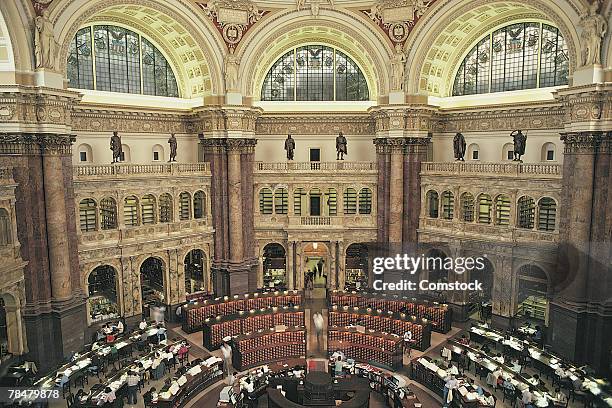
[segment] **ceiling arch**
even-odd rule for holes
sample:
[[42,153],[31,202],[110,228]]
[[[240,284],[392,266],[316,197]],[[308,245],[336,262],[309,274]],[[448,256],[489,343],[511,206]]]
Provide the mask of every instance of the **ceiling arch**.
[[182,0],[63,0],[51,3],[50,16],[60,34],[55,36],[60,46],[59,71],[65,74],[69,44],[79,28],[96,23],[115,23],[140,33],[149,38],[159,48],[173,68],[182,96],[186,98],[199,97],[223,93],[221,70],[223,51],[219,35],[201,15],[193,3]]
[[313,18],[309,10],[286,10],[268,15],[244,38],[236,52],[241,59],[240,70],[241,83],[243,95],[252,96],[255,100],[259,100],[261,87],[270,68],[287,50],[306,44],[324,44],[338,49],[352,58],[360,67],[368,83],[370,99],[374,100],[388,92],[388,76],[387,63],[392,51],[383,36],[370,24],[359,16],[345,10],[333,10],[326,8],[320,10],[319,17]]
[[559,28],[567,43],[570,57],[570,75],[576,68],[576,47],[578,40],[576,29],[571,19],[577,20],[577,7],[566,0],[567,4],[562,10],[558,4],[543,0],[517,0],[503,1],[475,0],[459,4],[450,0],[436,2],[432,8],[417,24],[406,45],[408,51],[407,84],[408,92],[442,97],[450,95],[454,75],[463,58],[475,43],[491,31],[515,21],[542,21]]
[[[0,11],[5,24],[3,31],[0,35],[3,39],[3,44],[11,49],[9,52],[7,47],[7,52],[8,56],[11,60],[11,71],[23,73],[33,70],[34,67],[32,42],[33,40],[29,21],[34,18],[34,11],[31,3],[0,1]],[[19,82],[22,79],[15,77],[15,82]],[[8,71],[8,65],[2,69]]]

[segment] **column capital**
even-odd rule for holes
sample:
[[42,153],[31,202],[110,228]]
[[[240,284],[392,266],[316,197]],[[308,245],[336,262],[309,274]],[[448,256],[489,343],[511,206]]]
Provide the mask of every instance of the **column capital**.
[[38,155],[42,154],[53,155],[71,155],[72,151],[72,145],[76,140],[75,135],[63,134],[47,134],[25,133],[6,133],[0,135],[0,154],[23,155]]
[[253,153],[258,139],[246,138],[207,138],[202,134],[199,135],[200,144],[207,150],[212,153]]
[[561,139],[564,143],[564,154],[596,154],[603,148],[604,151],[610,151],[612,132],[605,133],[601,131],[585,131],[581,132],[569,132],[561,134]]
[[378,153],[417,153],[426,152],[429,144],[431,140],[430,137],[390,137],[386,138],[376,138],[372,141],[376,147]]

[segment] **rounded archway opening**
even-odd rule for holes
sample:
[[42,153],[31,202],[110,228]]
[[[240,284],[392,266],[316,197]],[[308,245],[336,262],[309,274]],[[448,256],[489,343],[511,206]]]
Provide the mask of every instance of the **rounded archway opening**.
[[369,266],[368,247],[364,244],[359,243],[357,244],[352,244],[346,249],[345,272],[346,277],[345,280],[345,290],[360,290],[368,286]]
[[538,266],[531,264],[527,264],[519,268],[517,275],[518,282],[517,307],[517,314],[528,320],[532,320],[548,322],[548,305],[549,307],[548,295],[550,287],[548,277],[544,270]]
[[165,266],[161,259],[154,257],[148,257],[143,263],[140,268],[141,290],[143,310],[149,306],[159,304],[165,304],[164,285],[164,278]]
[[205,253],[199,249],[194,249],[187,254],[184,260],[185,270],[185,289],[187,294],[192,294],[198,292],[203,292],[207,291],[207,282],[206,278],[207,260]]
[[287,287],[286,260],[286,253],[284,247],[277,243],[273,243],[265,245],[263,252],[263,280],[265,289],[285,290]]
[[303,255],[303,262],[302,269],[304,272],[304,288],[307,289],[324,288],[328,287],[329,281],[331,274],[329,251],[326,245],[320,242],[312,242],[304,244]]
[[487,259],[483,257],[483,267],[481,268],[475,267],[469,271],[469,281],[472,282],[478,280],[482,285],[483,290],[470,292],[468,296],[470,307],[470,312],[474,313],[478,312],[478,318],[486,320],[491,318],[492,310],[492,296],[494,280],[494,265]]
[[88,295],[90,323],[94,323],[119,317],[117,290],[117,274],[115,268],[109,265],[102,265],[97,267],[89,274],[88,281]]

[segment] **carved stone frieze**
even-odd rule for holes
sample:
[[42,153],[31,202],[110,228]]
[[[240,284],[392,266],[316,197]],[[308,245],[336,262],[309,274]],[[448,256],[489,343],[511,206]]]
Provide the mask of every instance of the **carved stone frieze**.
[[195,117],[188,113],[175,113],[171,114],[159,112],[147,111],[128,111],[108,109],[99,109],[80,107],[73,112],[73,129],[79,131],[97,131],[108,132],[117,130],[122,133],[196,133],[197,129]]
[[259,135],[314,134],[319,135],[337,135],[341,130],[344,134],[355,135],[374,135],[374,129],[372,119],[367,115],[351,115],[349,116],[324,114],[312,115],[291,114],[293,115],[265,115],[258,118],[256,129],[256,134]]

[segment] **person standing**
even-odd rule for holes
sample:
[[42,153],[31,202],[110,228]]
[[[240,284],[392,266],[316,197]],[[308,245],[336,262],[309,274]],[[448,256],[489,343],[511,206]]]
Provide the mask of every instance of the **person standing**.
[[136,405],[138,400],[137,395],[138,388],[140,380],[140,376],[134,371],[129,371],[127,379],[128,395],[128,404],[132,405]]
[[231,372],[232,362],[232,353],[231,346],[230,346],[226,343],[224,343],[220,348],[223,355],[224,362],[224,366],[227,374],[229,376]]
[[444,389],[443,402],[443,407],[447,408],[452,401],[453,398],[452,391],[458,387],[458,382],[454,375],[449,375],[451,376],[446,377],[445,380],[446,381]]

